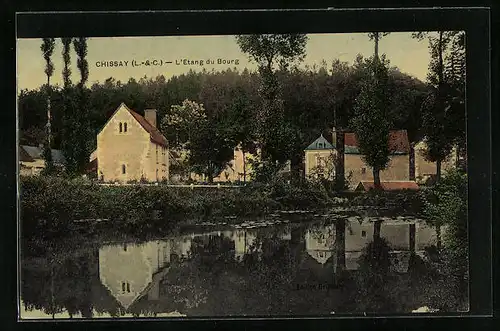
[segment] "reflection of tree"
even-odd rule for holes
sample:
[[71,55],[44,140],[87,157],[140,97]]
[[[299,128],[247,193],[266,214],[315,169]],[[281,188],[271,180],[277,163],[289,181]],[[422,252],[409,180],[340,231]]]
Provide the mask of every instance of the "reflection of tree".
[[65,309],[71,318],[75,315],[80,314],[84,317],[92,317],[91,286],[91,252],[84,252],[72,253],[70,252],[65,254],[60,253],[56,255],[49,253],[48,257],[44,258],[38,258],[26,259],[23,264],[21,275],[22,284],[21,297],[25,304],[27,310],[38,309],[53,317],[57,314],[62,313]]
[[388,298],[387,285],[390,279],[389,271],[390,265],[390,261],[389,257],[390,247],[388,243],[385,239],[376,236],[373,241],[368,244],[363,251],[359,261],[360,268],[357,280],[357,289],[355,296],[356,310],[363,311],[378,312],[382,311],[387,312],[392,312],[394,308],[399,309],[398,307],[393,307],[393,302]]

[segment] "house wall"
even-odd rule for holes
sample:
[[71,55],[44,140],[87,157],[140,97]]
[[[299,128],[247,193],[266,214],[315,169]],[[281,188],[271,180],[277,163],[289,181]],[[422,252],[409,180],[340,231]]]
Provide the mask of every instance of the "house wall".
[[[350,186],[353,190],[362,180],[373,180],[373,172],[372,168],[366,165],[362,158],[362,155],[354,154],[345,154],[345,173],[346,177],[350,175]],[[409,159],[408,155],[396,155],[391,156],[390,161],[386,169],[380,172],[380,181],[409,180]]]
[[151,141],[149,143],[146,164],[147,162],[146,173],[146,178],[150,181],[161,181],[169,178],[169,156],[168,149]]
[[[317,159],[318,156],[327,159],[327,160],[332,157],[332,153],[334,155],[335,151],[331,150],[306,150],[305,153],[305,175],[306,177],[310,177],[311,175],[315,174],[315,170],[318,166]],[[329,172],[333,169],[327,169],[326,172]],[[333,163],[331,166],[333,167]]]
[[[98,178],[107,181],[117,181],[124,182],[132,180],[140,180],[144,178],[149,181],[157,181],[156,173],[158,169],[158,180],[168,178],[169,163],[168,160],[168,150],[165,148],[150,141],[150,135],[136,120],[124,106],[121,106],[97,136]],[[119,132],[119,122],[127,123],[127,132]],[[125,165],[125,175],[122,171],[122,165]],[[158,147],[158,160],[156,153]]]
[[20,170],[20,175],[25,176],[38,175],[45,167],[45,161],[42,159],[36,159],[32,162],[28,162],[22,161],[20,163],[20,167],[19,172]]
[[[423,182],[432,175],[436,175],[436,163],[432,162],[426,161],[424,155],[425,148],[425,144],[422,142],[415,146],[415,175],[417,182]],[[456,152],[454,149],[451,154],[442,164],[442,175],[448,170],[454,167],[454,161],[456,156]]]
[[[243,152],[239,148],[235,148],[233,158],[226,168],[221,172],[221,174],[213,179],[214,182],[228,182],[243,181],[244,178],[243,173],[244,166],[243,157]],[[253,155],[249,153],[245,153],[246,163],[245,162],[246,174],[246,181],[251,181],[253,178],[253,168],[248,160],[256,159]],[[197,181],[207,181],[208,179],[201,175],[190,173],[190,178]],[[185,151],[182,155],[183,158],[187,157],[187,153]]]

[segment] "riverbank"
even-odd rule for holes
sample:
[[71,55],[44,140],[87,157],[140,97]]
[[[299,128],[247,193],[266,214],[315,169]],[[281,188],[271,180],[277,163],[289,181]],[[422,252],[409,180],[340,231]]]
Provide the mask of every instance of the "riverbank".
[[328,191],[318,183],[303,183],[299,185],[292,185],[284,181],[277,180],[267,184],[252,184],[236,189],[211,188],[194,189],[187,187],[172,187],[167,185],[149,186],[104,186],[88,181],[67,179],[55,177],[36,176],[21,178],[21,216],[23,236],[30,236],[41,233],[65,233],[76,228],[85,228],[92,230],[102,228],[137,232],[166,229],[181,225],[207,224],[213,222],[234,224],[243,222],[250,218],[267,218],[284,214],[290,219],[304,214],[317,215],[329,215],[335,210],[353,208],[369,210],[384,210],[389,213],[408,214],[418,214],[421,207],[419,192],[381,192],[377,193],[339,192]]

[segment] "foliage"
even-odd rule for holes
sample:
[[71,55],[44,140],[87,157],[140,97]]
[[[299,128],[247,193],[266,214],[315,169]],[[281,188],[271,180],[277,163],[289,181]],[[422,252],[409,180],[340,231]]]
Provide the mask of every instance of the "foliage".
[[454,145],[459,147],[461,151],[465,151],[465,91],[464,87],[465,81],[465,56],[464,33],[455,31],[439,31],[435,33],[415,33],[414,37],[421,40],[427,37],[429,41],[429,48],[431,55],[431,61],[429,65],[428,82],[432,88],[422,105],[423,119],[423,130],[427,147],[426,157],[429,161],[437,162],[437,180],[441,178],[441,163],[450,153]]
[[392,125],[388,118],[387,109],[390,99],[388,93],[388,79],[387,64],[384,59],[379,60],[377,56],[367,61],[368,70],[372,73],[366,80],[362,86],[361,92],[356,99],[355,110],[355,115],[352,121],[352,126],[356,135],[360,151],[366,164],[374,169],[374,182],[376,186],[380,185],[379,172],[388,166],[390,153],[389,146],[389,132]]
[[221,127],[216,119],[208,114],[203,105],[197,104],[196,102],[185,100],[182,105],[173,105],[170,113],[162,121],[162,126],[165,131],[170,133],[169,135],[175,137],[173,146],[188,150],[187,163],[192,171],[198,174],[207,176],[210,182],[224,170],[233,157],[234,153],[235,142],[223,135]]
[[261,81],[260,94],[262,99],[262,103],[256,118],[258,120],[256,132],[260,141],[263,159],[270,162],[263,163],[263,166],[272,165],[276,162],[283,164],[289,157],[288,152],[291,146],[290,139],[296,133],[292,126],[284,120],[284,111],[281,85],[275,70],[277,64],[281,70],[286,71],[290,63],[296,60],[300,61],[304,59],[307,39],[306,34],[258,34],[256,35],[238,35],[236,40],[241,50],[257,63]]
[[[48,235],[53,231],[62,234],[74,226],[73,220],[84,219],[110,219],[112,224],[131,231],[145,231],[149,229],[164,229],[177,224],[181,219],[191,223],[203,219],[230,216],[244,217],[265,215],[277,210],[284,210],[301,208],[317,210],[332,206],[332,202],[323,186],[312,183],[305,183],[301,186],[291,185],[284,180],[276,178],[271,184],[255,184],[237,189],[205,189],[175,188],[162,185],[154,186],[137,185],[133,186],[102,186],[88,180],[46,176],[21,177],[21,213],[23,236],[30,237],[38,233]],[[158,211],[161,219],[156,220],[151,216]],[[137,224],[143,224],[143,227],[137,228]]]

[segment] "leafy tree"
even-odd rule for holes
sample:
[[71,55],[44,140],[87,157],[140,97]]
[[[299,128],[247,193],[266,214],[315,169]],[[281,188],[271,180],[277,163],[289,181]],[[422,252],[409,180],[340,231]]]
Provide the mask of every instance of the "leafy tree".
[[423,130],[425,134],[425,140],[427,147],[425,156],[428,161],[436,162],[436,180],[439,181],[441,176],[441,167],[442,163],[450,153],[452,149],[454,141],[454,132],[452,124],[454,119],[450,114],[451,107],[446,104],[450,101],[449,89],[450,85],[445,76],[445,67],[444,58],[452,38],[456,32],[451,32],[439,31],[435,33],[415,33],[414,37],[421,40],[428,36],[429,42],[429,47],[431,54],[431,62],[429,65],[429,71],[427,79],[430,86],[431,90],[422,105],[423,119]]
[[55,38],[43,38],[41,49],[46,65],[44,70],[47,77],[47,118],[47,123],[46,127],[47,131],[47,137],[46,141],[44,145],[43,155],[45,160],[45,172],[51,173],[53,167],[53,163],[51,149],[51,96],[50,79],[53,74],[54,70],[54,66],[51,57],[53,53],[55,45]]
[[445,55],[445,62],[444,75],[448,85],[448,97],[445,103],[449,116],[453,118],[453,121],[450,121],[452,126],[452,133],[457,150],[457,166],[465,169],[465,164],[461,164],[460,158],[465,158],[466,152],[466,148],[465,97],[465,76],[466,72],[465,57],[465,32],[461,31],[455,33],[451,36],[449,53]]
[[444,176],[442,180],[430,189],[424,195],[424,212],[430,223],[436,227],[438,249],[441,249],[441,227],[444,225],[451,225],[451,230],[448,234],[447,239],[448,248],[451,248],[455,254],[459,255],[463,258],[467,250],[467,178],[465,174],[458,170],[452,170]]
[[388,87],[388,71],[387,64],[384,58],[372,57],[367,64],[369,69],[372,74],[366,80],[362,86],[360,94],[356,99],[355,110],[355,115],[351,123],[357,138],[359,148],[364,160],[373,170],[374,184],[376,188],[380,188],[380,171],[386,168],[390,160],[389,139],[389,133],[392,123],[388,120],[387,107],[389,103]]
[[195,173],[207,176],[209,182],[213,182],[213,178],[219,175],[233,158],[233,152],[234,142],[222,135],[216,121],[209,117],[203,105],[189,100],[185,100],[182,105],[173,105],[170,113],[162,121],[162,129],[168,136],[173,137],[173,145],[180,149],[185,149],[189,151],[188,158],[188,164]]
[[[85,85],[88,79],[89,71],[86,57],[88,52],[87,45],[87,38],[83,37],[73,38],[73,46],[77,55],[77,64],[80,74],[80,80],[76,87],[72,88],[68,86],[64,89],[65,101],[66,110],[65,111],[66,118],[65,123],[66,132],[67,136],[64,142],[68,169],[70,173],[77,174],[83,173],[88,163],[92,141],[92,132],[90,127],[89,114],[89,92]],[[69,80],[68,71],[63,71],[65,82]],[[65,49],[68,44],[68,40],[65,40]]]
[[257,63],[259,72],[261,79],[261,87],[260,92],[262,99],[261,111],[257,114],[259,139],[262,145],[262,156],[264,160],[268,160],[272,163],[285,163],[287,155],[283,155],[283,151],[288,150],[286,145],[289,143],[289,137],[294,132],[292,127],[283,123],[283,103],[281,99],[279,81],[275,71],[277,66],[283,70],[288,69],[290,63],[296,60],[303,60],[305,53],[305,48],[307,41],[307,36],[304,34],[259,34],[255,35],[240,35],[235,38],[241,50]]
[[390,116],[393,120],[393,125],[395,129],[406,129],[409,141],[409,180],[415,180],[415,146],[423,137],[422,123],[423,117],[421,106],[429,90],[426,84],[417,79],[400,72],[397,68],[392,68],[389,72],[389,89],[391,97]]

